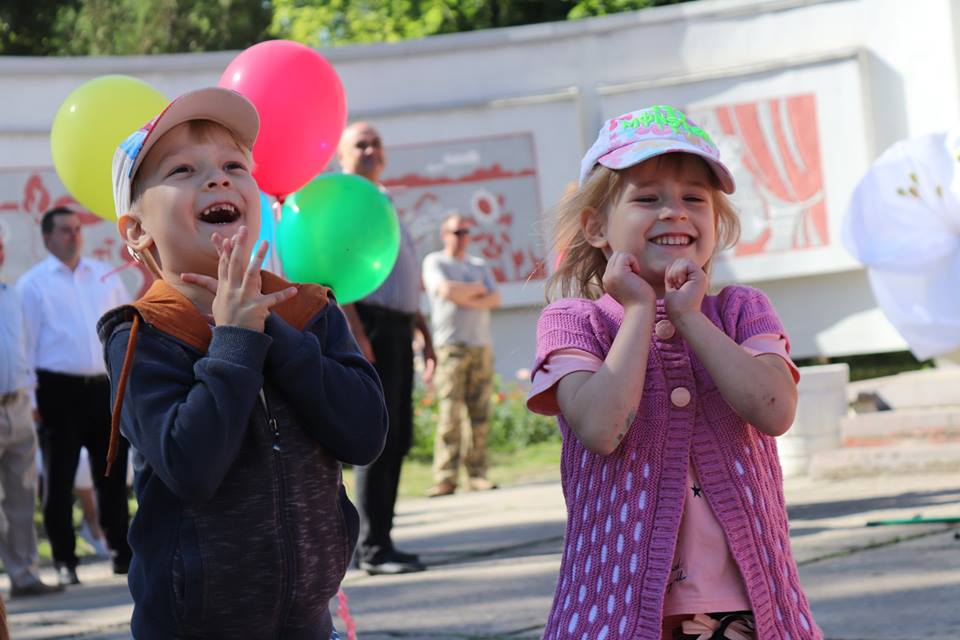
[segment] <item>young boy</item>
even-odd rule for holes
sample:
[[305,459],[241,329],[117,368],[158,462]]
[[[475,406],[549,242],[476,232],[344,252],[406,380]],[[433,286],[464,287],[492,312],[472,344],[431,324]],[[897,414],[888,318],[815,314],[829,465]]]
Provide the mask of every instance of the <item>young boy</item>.
[[158,278],[141,300],[109,312],[98,324],[114,396],[114,443],[119,428],[135,449],[137,512],[128,534],[133,552],[128,581],[134,601],[132,632],[136,638],[239,638],[330,639],[334,634],[328,604],[339,588],[357,539],[359,519],[342,486],[340,461],[363,466],[376,458],[385,440],[387,420],[380,383],[372,366],[363,358],[329,289],[313,285],[292,286],[260,268],[266,245],[251,256],[251,239],[259,236],[259,191],[251,173],[251,150],[259,128],[257,111],[245,98],[227,89],[209,88],[187,93],[120,145],[113,160],[114,192],[119,231],[133,256],[146,263]]

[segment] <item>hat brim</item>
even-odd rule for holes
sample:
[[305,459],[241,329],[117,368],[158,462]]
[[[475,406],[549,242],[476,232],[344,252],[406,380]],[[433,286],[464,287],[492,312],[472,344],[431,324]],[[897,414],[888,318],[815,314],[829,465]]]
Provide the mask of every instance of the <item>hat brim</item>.
[[670,153],[686,153],[695,155],[704,159],[718,180],[722,191],[731,195],[735,190],[735,181],[732,174],[726,166],[695,145],[688,144],[672,139],[657,140],[652,139],[637,141],[614,150],[598,158],[597,163],[614,170],[626,169],[654,157]]
[[252,149],[259,131],[260,119],[255,107],[247,98],[235,91],[219,87],[208,87],[183,94],[171,102],[159,116],[143,143],[142,147],[129,171],[129,179],[133,178],[152,147],[164,134],[180,124],[193,120],[208,120],[218,123],[234,133],[245,146]]

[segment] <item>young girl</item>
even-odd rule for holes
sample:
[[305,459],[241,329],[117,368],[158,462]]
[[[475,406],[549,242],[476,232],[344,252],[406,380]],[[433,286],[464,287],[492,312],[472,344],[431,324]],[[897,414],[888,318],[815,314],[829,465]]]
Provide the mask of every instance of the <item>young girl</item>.
[[581,164],[580,188],[560,202],[555,236],[563,253],[548,290],[568,297],[551,303],[538,322],[537,353],[528,408],[557,417],[563,435],[562,474],[568,517],[560,577],[543,638],[612,639],[821,639],[800,585],[791,552],[775,437],[789,430],[796,412],[798,371],[789,359],[786,333],[765,295],[745,286],[728,286],[715,296],[707,296],[709,264],[716,251],[734,244],[739,232],[737,218],[725,194],[733,193],[735,183],[708,134],[671,106],[655,106],[609,120]]

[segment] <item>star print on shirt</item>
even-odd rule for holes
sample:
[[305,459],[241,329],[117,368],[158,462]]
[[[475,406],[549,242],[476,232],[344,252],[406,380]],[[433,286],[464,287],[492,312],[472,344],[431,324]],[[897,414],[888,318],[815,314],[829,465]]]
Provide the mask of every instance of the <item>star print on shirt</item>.
[[695,484],[691,486],[693,493],[694,497],[702,497],[702,487],[696,484]]

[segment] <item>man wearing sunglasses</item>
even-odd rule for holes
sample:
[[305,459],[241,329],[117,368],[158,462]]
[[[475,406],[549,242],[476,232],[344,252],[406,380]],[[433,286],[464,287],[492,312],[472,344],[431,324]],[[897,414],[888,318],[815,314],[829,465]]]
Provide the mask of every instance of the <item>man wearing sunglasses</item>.
[[[422,278],[430,301],[432,330],[437,353],[437,368],[434,379],[440,406],[435,442],[433,467],[435,484],[428,490],[428,496],[434,497],[452,494],[456,490],[461,459],[466,469],[468,478],[467,488],[474,491],[497,488],[487,477],[487,432],[493,376],[492,344],[490,326],[490,310],[500,306],[500,298],[492,274],[484,259],[467,254],[471,231],[470,221],[459,214],[451,214],[441,224],[442,250],[425,256],[422,268]],[[468,439],[463,441],[461,427],[465,408],[469,418]]]

